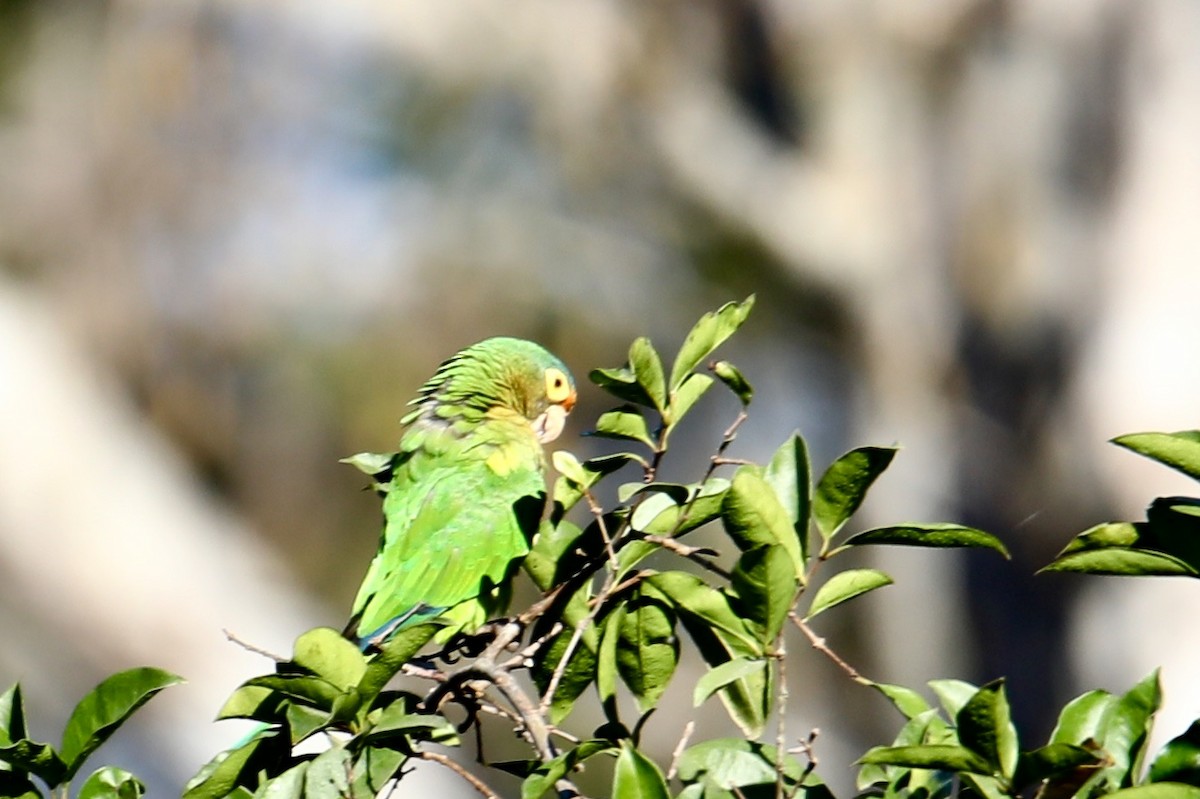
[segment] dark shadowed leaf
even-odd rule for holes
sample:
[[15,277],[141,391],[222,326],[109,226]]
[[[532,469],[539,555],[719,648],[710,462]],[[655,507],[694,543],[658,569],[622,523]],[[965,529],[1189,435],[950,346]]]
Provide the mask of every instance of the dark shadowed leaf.
[[753,388],[745,378],[738,368],[728,361],[723,360],[712,364],[712,372],[738,397],[743,406],[748,406],[753,399]]
[[800,580],[804,576],[804,564],[799,542],[788,513],[758,468],[753,466],[742,466],[736,471],[722,506],[722,515],[726,530],[736,545],[744,551],[767,545],[780,545],[791,559],[795,575]]
[[971,683],[955,679],[938,679],[927,682],[930,686],[942,707],[950,718],[954,718],[974,695],[978,692],[979,687]]
[[629,740],[624,740],[615,765],[613,784],[613,799],[669,799],[669,792],[665,779],[654,762],[637,750]]
[[1200,799],[1200,788],[1190,785],[1174,782],[1157,782],[1116,791],[1106,794],[1106,799]]
[[181,677],[156,668],[143,667],[120,672],[105,679],[78,703],[67,722],[59,754],[66,765],[68,778],[75,773],[87,757],[127,720],[129,716],[162,689],[183,682]]
[[831,464],[819,480],[813,493],[812,514],[818,530],[824,539],[828,540],[833,537],[860,506],[870,486],[888,466],[896,453],[896,448],[862,447],[849,451]]
[[1200,429],[1170,433],[1145,433],[1124,435],[1111,440],[1116,444],[1175,469],[1195,479],[1200,480]]
[[688,334],[679,351],[672,367],[670,378],[670,387],[677,388],[687,375],[738,329],[747,317],[756,299],[752,295],[741,303],[727,303],[714,312],[705,313]]
[[1003,678],[982,686],[957,714],[956,723],[960,743],[980,756],[997,772],[1010,779],[1015,773],[1019,751],[1016,731],[1012,721]]
[[1192,723],[1184,733],[1168,742],[1157,755],[1149,769],[1149,780],[1156,782],[1168,781],[1185,783],[1195,786],[1200,786],[1200,720]]
[[0,768],[0,799],[42,799],[42,793],[38,788],[25,774]]
[[254,757],[259,748],[269,744],[276,733],[270,730],[263,729],[255,732],[243,743],[234,749],[223,751],[206,764],[200,770],[187,784],[182,795],[182,799],[222,799],[230,795],[250,760]]
[[[569,714],[577,700],[595,679],[597,660],[596,650],[597,638],[594,629],[590,629],[591,636],[585,634],[576,646],[568,662],[562,667],[563,671],[550,705],[551,721],[557,724]],[[532,674],[540,693],[547,691],[554,671],[560,667],[560,662],[573,635],[573,629],[568,627],[557,635],[536,657]]]
[[1058,779],[1065,776],[1080,776],[1085,777],[1096,769],[1102,762],[1101,756],[1081,746],[1063,743],[1052,743],[1021,755],[1013,782],[1018,789],[1049,779]]
[[8,745],[27,736],[24,706],[22,693],[19,684],[15,683],[0,696],[0,745]]
[[739,559],[731,576],[731,586],[741,600],[744,613],[761,632],[760,642],[765,646],[770,645],[779,634],[796,599],[797,585],[794,560],[784,548],[776,544],[758,547],[745,552]]
[[609,369],[594,369],[588,374],[591,381],[609,393],[623,401],[652,408],[656,407],[654,400],[650,397],[639,383],[632,369],[626,366],[621,368]]
[[70,778],[65,763],[50,745],[26,739],[21,739],[10,745],[0,747],[0,762],[6,763],[16,768],[33,774],[53,787]]
[[893,580],[885,573],[876,569],[865,568],[845,570],[834,575],[816,592],[805,618],[810,619],[827,609],[881,587],[892,584]]
[[603,625],[599,644],[596,677],[597,692],[606,709],[615,708],[618,671],[617,666],[617,650],[621,627],[625,613],[624,605],[618,605],[607,617]]
[[611,741],[592,739],[584,741],[577,746],[544,763],[540,763],[525,779],[522,785],[521,799],[538,799],[554,788],[555,783],[573,770],[578,765],[598,754],[611,751],[615,748]]
[[876,528],[852,536],[845,542],[845,546],[878,545],[891,545],[944,548],[949,547],[966,547],[992,549],[1008,559],[1009,555],[1005,546],[995,536],[977,529],[949,523],[910,523],[902,525]]

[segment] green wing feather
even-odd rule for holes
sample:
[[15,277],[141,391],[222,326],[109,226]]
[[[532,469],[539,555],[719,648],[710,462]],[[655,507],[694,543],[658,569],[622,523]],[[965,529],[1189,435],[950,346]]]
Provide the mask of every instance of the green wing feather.
[[481,421],[472,432],[462,436],[448,430],[411,428],[403,443],[417,446],[410,452],[400,454],[384,499],[385,525],[379,550],[354,602],[352,632],[364,642],[379,642],[404,625],[435,616],[468,602],[472,607],[458,611],[465,626],[476,626],[506,603],[503,591],[493,590],[504,585],[511,568],[526,552],[542,512],[545,491],[540,448],[527,425],[501,421]]

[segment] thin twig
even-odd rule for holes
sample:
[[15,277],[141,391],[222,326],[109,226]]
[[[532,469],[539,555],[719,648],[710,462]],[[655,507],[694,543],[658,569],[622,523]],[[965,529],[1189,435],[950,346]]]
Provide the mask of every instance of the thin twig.
[[666,778],[669,780],[675,777],[677,772],[678,764],[680,758],[695,729],[695,721],[688,721],[684,728],[680,739],[673,752]]
[[786,740],[786,723],[787,705],[789,695],[786,678],[786,640],[781,634],[777,639],[777,645],[774,655],[778,665],[777,722],[776,751],[776,799],[784,799],[784,763]]
[[652,534],[644,534],[643,539],[675,553],[726,579],[730,579],[730,573],[709,557],[719,554],[714,550],[707,548],[689,546],[674,538]]
[[229,641],[248,651],[268,658],[272,660],[276,663],[282,663],[287,661],[288,659],[274,654],[266,650],[245,642],[239,638],[228,629],[223,629],[223,632]]
[[416,758],[428,761],[438,763],[454,772],[475,789],[479,794],[487,799],[501,799],[500,795],[494,792],[490,787],[460,764],[449,757],[440,753],[420,750],[415,753]]
[[864,677],[853,667],[833,651],[826,644],[825,639],[817,635],[796,613],[792,612],[788,616],[794,624],[808,639],[812,647],[823,654],[828,658],[849,677],[856,682],[868,685],[871,681]]

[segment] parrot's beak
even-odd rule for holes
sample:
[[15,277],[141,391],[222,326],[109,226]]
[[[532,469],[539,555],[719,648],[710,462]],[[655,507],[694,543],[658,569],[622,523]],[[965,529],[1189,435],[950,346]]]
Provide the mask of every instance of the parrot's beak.
[[561,404],[566,413],[570,413],[577,401],[577,394],[576,390],[572,389],[569,395],[565,398]]
[[550,406],[532,422],[532,426],[539,442],[543,444],[548,443],[558,438],[564,428],[567,412],[566,401],[564,403]]

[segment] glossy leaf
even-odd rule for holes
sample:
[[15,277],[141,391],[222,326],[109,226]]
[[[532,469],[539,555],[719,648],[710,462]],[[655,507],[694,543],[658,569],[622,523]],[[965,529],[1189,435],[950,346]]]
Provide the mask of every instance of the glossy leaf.
[[252,719],[263,721],[269,721],[275,719],[275,712],[282,698],[268,687],[243,685],[234,691],[226,701],[217,715],[218,720],[234,718]]
[[667,407],[666,398],[666,386],[663,366],[660,357],[648,338],[638,337],[632,344],[629,351],[629,362],[636,379],[647,395],[654,403],[655,407],[662,411]]
[[942,707],[950,718],[954,718],[978,691],[979,687],[969,682],[953,679],[939,679],[929,681],[928,684],[933,691]]
[[1042,568],[1040,572],[1066,572],[1130,576],[1198,576],[1197,570],[1176,557],[1163,553],[1143,550],[1112,547],[1110,548],[1079,551],[1059,556],[1055,561]]
[[679,571],[668,571],[650,576],[647,581],[662,592],[674,605],[679,616],[690,616],[727,638],[737,643],[737,648],[756,655],[761,654],[757,638],[748,628],[745,620],[731,608],[728,596],[711,586],[695,575]]
[[890,545],[943,548],[950,547],[965,547],[991,549],[1008,558],[1009,554],[1005,546],[995,536],[977,529],[949,523],[911,523],[902,525],[876,528],[856,534],[845,541],[845,546],[878,545]]
[[1103,728],[1100,743],[1111,759],[1113,764],[1103,769],[1104,778],[1112,787],[1129,787],[1141,772],[1141,767],[1151,730],[1153,717],[1162,702],[1157,669],[1109,707],[1101,723]]
[[896,685],[871,682],[870,685],[890,700],[895,707],[906,717],[910,720],[931,709],[926,699],[919,693],[907,687]]
[[656,404],[638,381],[632,369],[627,366],[621,368],[611,369],[594,369],[589,374],[590,380],[601,388],[621,400],[646,407],[655,408]]
[[[730,717],[746,736],[756,738],[761,734],[774,701],[772,670],[766,667],[752,670],[728,682],[716,690]],[[680,620],[696,645],[702,657],[710,667],[719,667],[736,658],[761,658],[763,654],[762,648],[756,645],[747,647],[741,638],[729,635],[718,628],[704,624],[695,617],[681,613]]]
[[269,674],[252,678],[243,685],[268,688],[293,699],[327,711],[332,711],[333,704],[343,693],[339,688],[323,678],[307,675]]
[[664,777],[654,762],[637,750],[629,740],[624,740],[615,765],[613,783],[613,799],[669,799],[669,791]]
[[104,767],[91,774],[79,789],[76,799],[137,799],[145,794],[145,785],[131,773],[122,769],[113,767]]
[[731,586],[741,600],[744,614],[752,621],[761,632],[760,642],[766,647],[777,638],[796,599],[797,585],[794,560],[784,547],[777,545],[767,545],[748,550],[740,557],[731,576]]
[[670,378],[670,387],[677,388],[689,373],[694,369],[742,325],[753,306],[755,297],[751,295],[741,303],[727,303],[714,312],[705,313],[688,334],[679,351],[672,367]]
[[1050,742],[1081,745],[1090,740],[1098,741],[1102,735],[1102,723],[1110,712],[1110,707],[1117,702],[1117,698],[1108,692],[1100,690],[1093,690],[1073,699],[1062,709],[1056,726],[1051,735]]
[[948,745],[930,745],[926,744],[894,747],[873,747],[856,762],[864,764],[888,765],[981,774],[991,774],[991,767],[987,761],[971,750],[962,746]]
[[248,763],[255,755],[259,748],[269,743],[275,732],[263,728],[252,734],[250,738],[236,748],[222,752],[206,764],[187,784],[182,795],[182,799],[223,799],[231,794]]
[[19,684],[15,683],[0,696],[0,745],[8,745],[16,741],[27,737],[27,733],[23,697]]
[[816,485],[813,496],[812,515],[819,532],[825,540],[831,539],[860,506],[869,488],[881,473],[888,467],[896,452],[896,448],[862,447],[847,452],[830,465]]
[[738,657],[727,661],[709,670],[697,680],[693,692],[693,706],[699,706],[718,690],[736,681],[756,673],[764,671],[767,667],[766,661],[760,658]]
[[616,663],[619,674],[634,696],[642,713],[655,706],[673,675],[679,659],[679,643],[675,633],[675,614],[664,596],[651,585],[644,584],[636,589],[632,598],[626,603],[616,646]]
[[27,739],[22,739],[6,746],[0,746],[0,762],[6,763],[16,768],[33,774],[51,786],[55,786],[70,778],[67,769],[67,765],[50,744],[37,742]]
[[956,725],[960,743],[980,756],[991,765],[994,770],[1010,780],[1015,773],[1019,751],[1016,731],[1012,722],[1003,679],[983,685],[956,715]]
[[723,478],[711,478],[683,505],[676,503],[666,494],[648,498],[639,503],[631,520],[634,529],[647,533],[659,535],[682,535],[719,517],[730,482]]
[[183,682],[182,678],[159,669],[146,667],[132,669],[114,674],[103,681],[77,704],[67,722],[59,754],[66,767],[66,777],[70,778],[92,752],[111,736],[133,713],[162,689]]
[[[596,437],[637,441],[651,448],[654,447],[646,421],[640,412],[631,406],[626,406],[606,412],[600,416],[591,434]],[[582,478],[576,481],[585,484]],[[569,476],[560,469],[560,473]]]
[[367,664],[359,648],[334,629],[327,627],[318,627],[302,634],[295,642],[293,659],[295,663],[343,689],[348,689],[358,685],[365,673]]
[[615,709],[618,672],[617,667],[617,648],[625,612],[624,605],[618,605],[605,620],[600,638],[596,672],[596,686],[601,701],[612,720]]
[[767,545],[779,545],[789,554],[797,579],[803,579],[804,564],[797,538],[788,513],[780,502],[773,489],[755,466],[742,466],[736,471],[722,506],[722,516],[726,530],[736,545],[744,551]]
[[1124,435],[1111,440],[1116,444],[1177,470],[1195,479],[1200,480],[1200,429],[1170,433],[1145,433]]
[[830,608],[868,592],[893,583],[892,578],[885,573],[875,569],[863,568],[842,571],[834,575],[820,587],[812,601],[805,619],[810,619]]
[[1174,781],[1200,786],[1200,719],[1193,722],[1185,732],[1168,742],[1160,751],[1152,763],[1148,773],[1148,779],[1153,782]]
[[751,403],[753,396],[753,388],[736,366],[729,362],[723,360],[715,363],[711,366],[714,375],[724,383],[738,398],[744,407]]
[[808,551],[808,535],[812,499],[811,472],[806,443],[797,431],[777,449],[762,475],[774,491],[792,524],[803,558],[807,563]]
[[683,383],[672,391],[668,411],[667,418],[671,424],[677,424],[691,409],[695,404],[711,387],[715,382],[713,378],[705,374],[694,373],[687,376]]
[[308,768],[310,767],[312,761],[306,761],[288,769],[281,774],[268,780],[254,795],[256,799],[299,799],[304,799],[304,790]]

